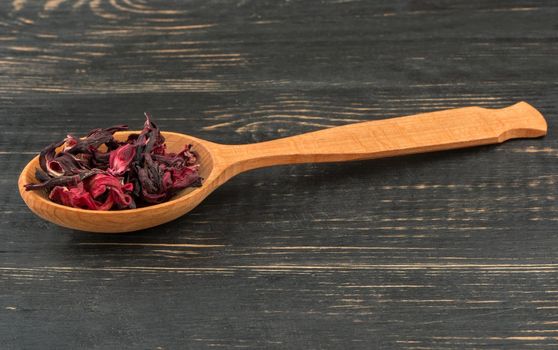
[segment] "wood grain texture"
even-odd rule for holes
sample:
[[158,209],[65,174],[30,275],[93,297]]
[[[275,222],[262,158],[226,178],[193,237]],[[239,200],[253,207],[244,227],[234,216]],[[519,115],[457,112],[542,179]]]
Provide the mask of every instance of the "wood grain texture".
[[[188,1],[92,0],[40,1],[0,1],[0,166],[0,340],[6,349],[264,348],[523,349],[555,349],[558,339],[557,141],[557,4],[551,0],[423,1]],[[465,106],[505,107],[521,99],[533,104],[548,120],[548,136],[541,140],[513,141],[496,146],[353,163],[286,166],[256,170],[234,178],[183,219],[134,235],[97,236],[63,229],[35,218],[19,197],[16,184],[20,170],[46,144],[69,133],[83,134],[92,128],[124,122],[141,127],[143,111],[151,111],[162,129],[181,132],[220,143],[238,144],[265,141],[344,124]]]

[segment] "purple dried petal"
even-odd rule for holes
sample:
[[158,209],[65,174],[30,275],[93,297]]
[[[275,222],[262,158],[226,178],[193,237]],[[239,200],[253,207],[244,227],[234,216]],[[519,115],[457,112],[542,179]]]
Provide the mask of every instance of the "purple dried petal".
[[173,181],[173,189],[177,190],[186,188],[187,187],[197,185],[200,179],[197,166],[191,166],[178,169],[171,169]]
[[153,204],[161,203],[162,202],[166,199],[167,195],[166,193],[156,194],[149,193],[144,190],[142,190],[142,198],[145,202]]
[[80,153],[73,156],[85,167],[88,168],[93,168],[92,163],[91,163],[94,156],[93,154],[85,153]]
[[63,151],[65,151],[65,152],[74,147],[79,141],[79,139],[73,136],[68,134],[66,138],[64,140],[64,147]]
[[138,177],[142,190],[149,193],[156,193],[158,189],[157,188],[153,181],[149,176],[147,169],[143,168],[139,168],[137,172],[138,172]]
[[91,130],[85,138],[81,139],[77,139],[72,137],[72,144],[76,140],[78,141],[71,146],[70,145],[66,151],[73,154],[82,153],[88,153],[92,149],[96,149],[103,144],[107,144],[107,148],[111,149],[111,147],[118,147],[118,143],[114,140],[113,136],[114,132],[126,130],[129,128],[125,125],[120,125],[104,129],[99,129],[101,128]]
[[166,166],[173,167],[182,167],[186,166],[189,162],[181,156],[179,155],[175,155],[171,153],[172,154],[166,155],[153,155],[153,158],[159,162],[166,165]]
[[48,174],[41,169],[40,168],[36,168],[35,175],[35,177],[38,181],[43,182],[50,180],[51,178]]
[[163,155],[155,154],[151,157],[156,161],[167,166],[177,166],[179,162],[180,162],[184,161],[182,159],[178,157],[174,157],[167,154]]
[[137,143],[141,146],[143,145],[145,146],[141,151],[145,153],[151,153],[154,148],[158,148],[158,152],[162,151],[159,147],[164,144],[165,138],[161,134],[156,124],[152,122],[150,114],[145,112],[146,120],[144,124],[144,128],[138,137]]
[[112,134],[116,133],[115,132],[128,130],[128,125],[124,124],[120,124],[122,125],[116,125],[105,129],[103,130]]
[[192,165],[197,163],[197,155],[193,152],[191,151],[192,147],[192,145],[190,144],[186,146],[185,147],[178,155],[184,159],[187,165]]
[[144,166],[137,169],[139,181],[142,189],[140,198],[149,203],[159,203],[169,197],[165,190],[165,186],[163,183],[163,175],[158,163],[154,162],[150,154],[145,152],[144,157]]
[[74,186],[76,185],[85,179],[100,172],[96,169],[86,171],[82,172],[76,175],[68,176],[62,176],[50,178],[50,179],[41,183],[29,184],[23,185],[27,191],[34,190],[45,189],[49,190],[57,186]]
[[126,142],[126,143],[130,143],[132,144],[136,143],[137,140],[139,136],[139,134],[135,134],[135,133],[133,134],[129,134],[127,139]]
[[171,172],[167,171],[163,174],[162,181],[162,191],[164,192],[168,192],[172,190],[173,186],[173,181]]
[[75,156],[66,152],[61,152],[52,160],[47,162],[47,167],[52,175],[56,176],[65,175],[70,175],[77,174],[88,168]]
[[98,168],[104,170],[108,169],[109,163],[110,153],[108,152],[102,152],[98,150],[93,150],[95,151],[91,151],[91,160],[90,162],[92,167]]
[[51,161],[55,158],[56,154],[56,148],[60,147],[64,142],[63,140],[58,142],[57,142],[50,145],[46,147],[40,152],[39,161],[40,166],[42,170],[48,173],[51,173],[48,166]]
[[118,131],[123,131],[128,129],[128,125],[123,124],[121,125],[116,125],[108,128],[102,129],[104,128],[97,128],[90,130],[86,137],[88,137],[101,133],[106,133],[113,134]]

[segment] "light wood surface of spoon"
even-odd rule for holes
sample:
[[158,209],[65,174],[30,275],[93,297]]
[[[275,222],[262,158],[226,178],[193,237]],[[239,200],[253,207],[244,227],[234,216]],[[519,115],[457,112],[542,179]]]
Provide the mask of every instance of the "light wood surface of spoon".
[[[532,138],[546,135],[547,127],[545,119],[535,108],[524,102],[520,102],[509,107],[500,109],[489,109],[478,107],[468,107],[346,125],[260,143],[240,145],[224,145],[173,132],[164,132],[168,150],[176,152],[182,149],[184,144],[192,144],[200,159],[200,173],[204,180],[202,187],[186,189],[167,202],[149,207],[116,211],[96,211],[80,209],[60,205],[49,200],[44,191],[25,191],[24,184],[36,182],[34,174],[39,165],[38,156],[31,160],[21,173],[18,184],[21,197],[33,212],[44,219],[62,226],[79,230],[104,233],[117,233],[134,231],[159,225],[180,217],[194,208],[215,189],[237,174],[252,169],[276,165],[318,162],[336,162],[379,158],[500,143],[513,138]],[[117,139],[124,140],[128,134],[138,131],[128,131],[114,134]]]

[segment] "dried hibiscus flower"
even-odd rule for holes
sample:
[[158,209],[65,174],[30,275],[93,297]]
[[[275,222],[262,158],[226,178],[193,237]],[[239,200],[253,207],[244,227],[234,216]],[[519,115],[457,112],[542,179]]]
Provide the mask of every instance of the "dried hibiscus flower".
[[[40,154],[39,159],[40,169],[36,169],[36,179],[41,182],[25,185],[26,190],[47,190],[50,200],[64,205],[78,208],[94,210],[126,209],[160,203],[167,200],[184,188],[201,186],[201,180],[197,158],[190,145],[186,145],[180,153],[167,153],[164,139],[155,123],[151,121],[150,115],[146,113],[146,121],[140,134],[130,134],[125,142],[119,142],[113,136],[114,132],[127,130],[127,125],[120,125],[104,129],[93,129],[85,138],[79,138],[69,135],[63,140],[47,146]],[[99,149],[104,145],[106,150]]]

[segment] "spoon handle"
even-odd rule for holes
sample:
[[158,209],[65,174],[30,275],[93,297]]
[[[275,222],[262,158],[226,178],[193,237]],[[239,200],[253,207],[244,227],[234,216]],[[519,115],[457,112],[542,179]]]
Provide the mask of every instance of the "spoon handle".
[[374,121],[345,125],[280,139],[247,145],[226,146],[229,160],[236,165],[237,173],[251,169],[275,165],[314,162],[336,162],[379,158],[500,143],[513,138],[533,138],[543,136],[547,133],[547,125],[543,116],[533,107],[525,102],[520,102],[511,106],[500,109],[489,109],[478,107],[468,107]]

